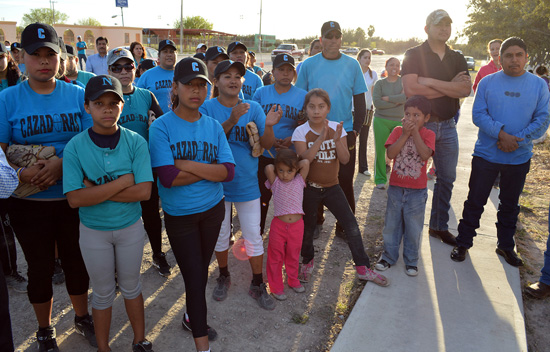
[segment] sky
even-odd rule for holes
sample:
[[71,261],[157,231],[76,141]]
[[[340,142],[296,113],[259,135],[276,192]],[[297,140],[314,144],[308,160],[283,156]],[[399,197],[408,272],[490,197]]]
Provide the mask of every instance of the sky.
[[[246,5],[237,7],[234,2],[223,0],[190,1],[184,0],[183,16],[202,16],[214,24],[213,30],[240,35],[260,33],[260,3],[262,3],[262,17],[261,30],[263,34],[276,35],[277,39],[301,38],[314,35],[319,36],[322,23],[330,20],[339,22],[343,29],[354,29],[360,27],[366,31],[370,24],[375,27],[375,36],[391,39],[425,38],[424,26],[427,15],[435,9],[442,8],[448,12],[453,20],[453,38],[463,29],[468,18],[467,9],[468,0],[428,0],[416,1],[404,0],[372,1],[342,0],[335,1],[271,0],[251,0],[240,3]],[[128,0],[128,8],[124,8],[124,26],[151,28],[169,28],[180,16],[182,2],[175,0]],[[115,0],[54,0],[55,9],[69,15],[69,24],[75,23],[80,19],[93,17],[106,26],[121,25],[120,11]],[[50,8],[50,0],[0,0],[0,20],[21,22],[23,15],[33,8]],[[112,15],[118,15],[114,20]]]

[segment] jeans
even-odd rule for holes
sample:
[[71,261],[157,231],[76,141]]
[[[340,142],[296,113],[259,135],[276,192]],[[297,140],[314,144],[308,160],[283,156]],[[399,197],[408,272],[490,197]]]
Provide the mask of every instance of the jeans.
[[170,244],[184,280],[186,293],[186,307],[192,326],[192,333],[194,338],[207,336],[207,306],[205,293],[208,277],[208,269],[218,237],[221,224],[225,215],[224,201],[222,199],[216,206],[204,212],[182,216],[171,216],[165,212],[165,224]]
[[302,257],[302,263],[309,263],[314,257],[313,235],[317,222],[317,212],[318,206],[321,202],[330,210],[340,224],[343,226],[354,262],[356,266],[365,266],[370,267],[369,257],[365,251],[360,231],[355,216],[352,211],[342,190],[339,185],[332,186],[327,188],[316,188],[309,185],[304,190],[303,208],[305,213],[304,222],[304,236],[301,253]]
[[480,227],[479,220],[483,212],[495,180],[499,172],[501,173],[498,211],[496,225],[497,229],[498,247],[503,250],[513,250],[515,245],[514,236],[516,229],[516,223],[520,208],[518,204],[519,198],[524,186],[526,176],[529,171],[530,161],[519,165],[512,165],[492,163],[474,155],[469,182],[469,193],[464,205],[463,213],[458,228],[457,245],[469,248],[473,246],[473,239],[476,235],[476,229]]
[[339,168],[339,172],[338,177],[340,186],[342,190],[353,213],[355,213],[355,198],[353,185],[353,181],[355,172],[356,154],[356,138],[354,132],[350,131],[347,135],[347,143],[349,151],[350,158],[347,164],[340,163]]
[[86,63],[87,59],[87,58],[86,54],[78,54],[78,57],[80,66],[80,70],[84,70],[83,66],[83,62]]
[[450,205],[450,201],[452,194],[453,184],[456,178],[456,172],[459,150],[459,144],[455,120],[452,118],[447,120],[438,122],[430,122],[426,123],[425,127],[431,130],[436,134],[435,149],[433,159],[437,172],[437,176],[434,186],[431,213],[429,227],[435,230],[444,231],[448,230],[448,225]]
[[392,265],[396,263],[399,257],[399,248],[402,240],[403,242],[403,257],[405,265],[417,266],[419,248],[424,222],[424,217],[427,198],[427,189],[417,189],[405,188],[389,185],[387,192],[388,198],[385,219],[385,225],[383,230],[384,248],[382,258]]
[[[550,235],[547,240],[547,245],[546,249],[544,253],[544,265],[542,269],[541,270],[541,274],[540,282],[542,282],[548,285],[550,285]],[[549,234],[550,232],[550,214],[549,215]],[[550,208],[549,211],[550,212]]]

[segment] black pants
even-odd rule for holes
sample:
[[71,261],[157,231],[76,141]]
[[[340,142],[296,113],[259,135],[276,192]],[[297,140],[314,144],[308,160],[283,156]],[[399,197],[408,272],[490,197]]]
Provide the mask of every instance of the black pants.
[[353,213],[355,213],[355,200],[353,184],[353,180],[355,171],[356,153],[356,138],[353,131],[347,133],[347,141],[350,157],[348,164],[340,164],[339,175],[338,173],[339,184],[343,191],[345,195],[349,205]]
[[0,261],[0,351],[13,352],[14,348],[12,335],[11,324],[9,309],[9,299],[7,286],[5,281],[4,272],[2,268],[2,264]]
[[159,211],[159,199],[157,181],[157,174],[153,173],[154,179],[151,191],[151,196],[149,200],[140,202],[142,209],[142,217],[147,235],[154,255],[162,252],[162,222]]
[[0,199],[0,259],[5,275],[9,275],[17,271],[17,257],[14,231],[11,225],[8,213],[8,207],[9,199]]
[[368,170],[367,150],[368,138],[373,116],[373,110],[367,110],[367,115],[364,123],[361,129],[359,137],[359,148],[358,152],[359,156],[359,173],[363,173],[363,172]]
[[258,179],[261,196],[260,198],[261,206],[261,220],[260,227],[261,225],[261,230],[260,234],[263,236],[267,214],[269,209],[269,203],[272,197],[272,193],[271,190],[266,188],[265,185],[267,178],[264,171],[266,166],[270,164],[274,164],[274,159],[262,156],[260,156],[258,166]]
[[34,201],[22,199],[10,198],[10,212],[11,222],[17,238],[23,250],[28,266],[28,296],[31,303],[46,303],[53,297],[52,278],[54,270],[55,250],[55,244],[57,243],[58,252],[66,279],[66,285],[69,295],[79,295],[87,293],[89,285],[89,279],[79,246],[79,222],[78,209],[71,209],[66,200],[52,201]]
[[208,276],[208,269],[213,252],[218,239],[220,228],[225,216],[224,200],[205,212],[182,216],[172,216],[165,212],[165,223],[168,236],[173,252],[183,277],[186,291],[186,307],[192,327],[193,338],[207,336],[207,307],[205,293]]

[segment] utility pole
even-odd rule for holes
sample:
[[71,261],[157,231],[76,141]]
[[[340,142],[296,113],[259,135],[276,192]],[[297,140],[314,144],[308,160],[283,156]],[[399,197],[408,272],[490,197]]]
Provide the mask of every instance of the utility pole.
[[262,19],[262,14],[263,0],[260,0],[260,14],[259,31],[259,38],[258,53],[261,53],[262,41],[262,31],[261,27]]
[[183,54],[183,0],[181,0],[181,5],[180,22],[180,54]]
[[50,8],[52,11],[52,27],[55,23],[55,5],[56,1],[54,1],[50,0]]

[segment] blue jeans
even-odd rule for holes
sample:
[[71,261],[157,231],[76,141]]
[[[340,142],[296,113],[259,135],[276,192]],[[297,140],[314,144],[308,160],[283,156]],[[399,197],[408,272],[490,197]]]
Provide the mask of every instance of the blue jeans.
[[480,157],[473,156],[471,173],[469,181],[469,193],[464,205],[463,213],[458,228],[457,245],[469,248],[473,246],[473,239],[476,235],[476,229],[480,227],[479,220],[483,212],[495,180],[499,172],[501,173],[500,184],[499,201],[496,225],[497,229],[498,247],[503,250],[513,250],[515,245],[514,236],[516,229],[516,223],[520,208],[518,204],[519,197],[523,189],[527,173],[529,172],[530,160],[524,164],[512,165],[492,163]]
[[399,249],[401,241],[403,240],[403,258],[406,265],[417,266],[420,241],[424,223],[424,217],[427,198],[427,188],[419,189],[404,188],[390,185],[387,191],[388,198],[385,219],[385,225],[383,230],[384,248],[382,258],[392,265],[396,263],[399,257]]
[[[541,271],[542,276],[541,274],[540,282],[542,282],[548,285],[550,285],[550,235],[547,240],[547,247],[545,252],[544,253],[544,265]],[[550,213],[549,214],[549,234],[550,232]],[[550,208],[549,211],[550,212]]]
[[434,164],[436,168],[437,177],[434,186],[431,213],[429,228],[436,230],[443,231],[448,230],[448,225],[450,205],[450,201],[452,194],[453,184],[456,178],[456,172],[459,150],[459,144],[455,121],[452,117],[451,119],[439,122],[430,122],[426,123],[425,127],[431,130],[436,134],[435,151],[433,158]]
[[83,62],[86,63],[87,59],[87,58],[86,54],[79,54],[77,55],[78,57],[80,66],[80,70],[84,70],[83,67]]
[[370,263],[368,255],[365,251],[357,221],[340,186],[338,185],[326,188],[316,188],[308,185],[304,190],[303,209],[305,214],[304,221],[304,235],[301,252],[302,258],[302,263],[309,263],[314,257],[313,235],[317,222],[317,210],[319,204],[324,204],[331,212],[344,229],[353,260],[356,266],[366,266],[370,268]]

